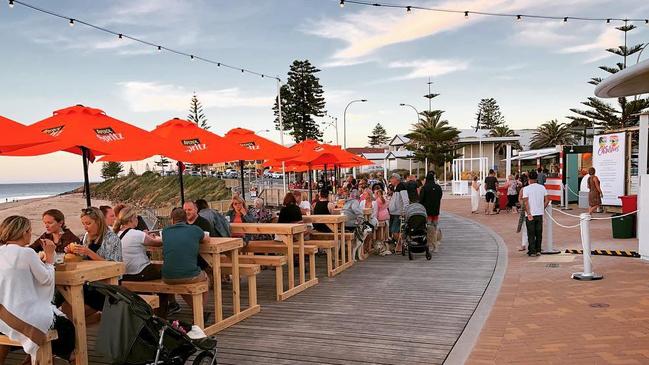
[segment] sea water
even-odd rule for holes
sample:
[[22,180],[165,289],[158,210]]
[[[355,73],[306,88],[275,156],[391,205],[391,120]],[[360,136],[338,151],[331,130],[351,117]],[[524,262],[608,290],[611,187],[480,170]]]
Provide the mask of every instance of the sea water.
[[66,183],[38,183],[16,184],[0,184],[0,203],[9,202],[27,199],[48,197],[71,191],[83,185],[83,182],[68,182]]

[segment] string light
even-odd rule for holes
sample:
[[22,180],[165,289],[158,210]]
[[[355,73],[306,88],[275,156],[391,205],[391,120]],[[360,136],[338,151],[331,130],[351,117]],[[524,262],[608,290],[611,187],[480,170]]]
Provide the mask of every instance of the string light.
[[406,8],[406,12],[408,13],[412,13],[410,12],[412,11],[411,6],[407,6]]
[[612,19],[606,19],[606,23],[609,24],[610,24],[611,20]]
[[468,19],[469,17],[469,11],[465,11],[464,14],[465,19]]
[[568,19],[568,17],[564,17],[563,22],[566,23],[567,23]]
[[[77,24],[81,24],[99,31],[116,36],[120,39],[127,38],[131,41],[155,48],[161,53],[163,49],[166,51],[181,56],[188,57],[192,60],[198,60],[226,68],[257,76],[264,78],[266,76],[272,80],[281,81],[280,76],[271,76],[249,69],[227,64],[217,61],[187,53],[186,52],[171,48],[139,38],[125,34],[116,32],[116,31],[78,19],[56,13],[52,11],[35,6],[21,0],[8,0],[9,6],[13,8],[14,4],[17,4],[44,14],[63,19],[68,21],[70,26]],[[344,0],[340,1],[344,4]]]
[[519,21],[524,17],[527,18],[547,20],[564,20],[566,23],[568,19],[572,20],[587,21],[607,21],[608,24],[613,20],[627,22],[643,22],[649,26],[649,19],[639,18],[632,19],[624,18],[602,18],[578,16],[557,16],[538,14],[517,14],[479,11],[447,9],[448,8],[436,8],[414,5],[402,5],[394,3],[384,3],[372,1],[360,0],[339,0],[341,8],[346,4],[350,4],[362,6],[383,7],[397,9],[405,9],[407,13],[411,10],[423,10],[441,13],[451,13],[464,14],[466,19],[469,12],[478,15],[501,17],[509,17]]
[[516,19],[518,22],[522,21],[522,16],[521,15],[517,15],[516,18]]

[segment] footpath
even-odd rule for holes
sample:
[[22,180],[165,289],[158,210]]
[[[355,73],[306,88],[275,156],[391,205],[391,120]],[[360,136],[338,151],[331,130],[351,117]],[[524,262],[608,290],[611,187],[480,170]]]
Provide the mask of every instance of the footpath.
[[[531,258],[518,250],[521,242],[520,233],[516,233],[517,215],[503,212],[497,215],[471,214],[470,199],[449,197],[442,201],[442,210],[480,223],[490,228],[504,239],[508,252],[508,266],[499,294],[469,358],[468,364],[649,364],[649,263],[636,258],[605,256],[592,256],[594,272],[605,275],[601,281],[581,282],[570,278],[571,273],[583,271],[582,256],[570,254],[548,255]],[[637,239],[617,240],[611,238],[611,220],[591,221],[591,237],[593,249],[626,250],[637,251]],[[564,229],[554,224],[554,247],[560,249],[581,249],[580,228]],[[555,212],[554,217],[559,223],[567,226],[579,223],[578,219]],[[574,209],[568,213],[578,215],[584,210]],[[597,213],[597,217],[609,216]]]

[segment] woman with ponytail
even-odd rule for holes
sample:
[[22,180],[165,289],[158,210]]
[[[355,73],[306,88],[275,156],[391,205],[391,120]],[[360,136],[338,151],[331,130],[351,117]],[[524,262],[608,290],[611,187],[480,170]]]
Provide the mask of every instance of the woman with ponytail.
[[161,278],[161,265],[152,264],[146,253],[146,246],[161,246],[163,241],[159,238],[153,237],[142,231],[136,229],[138,222],[137,213],[136,209],[130,206],[125,206],[116,211],[117,215],[113,226],[113,230],[120,238],[122,245],[122,254],[126,269],[123,280],[134,281],[147,281]]

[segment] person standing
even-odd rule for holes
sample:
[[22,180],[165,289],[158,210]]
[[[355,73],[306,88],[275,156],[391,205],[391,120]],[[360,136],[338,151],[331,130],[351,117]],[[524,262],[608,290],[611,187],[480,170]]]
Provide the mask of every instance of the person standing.
[[538,177],[537,182],[538,184],[544,186],[546,182],[547,174],[542,166],[539,166],[537,169],[537,173]]
[[473,214],[478,214],[479,205],[480,197],[480,183],[478,180],[478,176],[474,176],[473,181],[471,185],[471,209]]
[[520,187],[520,182],[513,175],[509,175],[508,180],[506,185],[507,187],[507,196],[508,200],[507,207],[510,212],[517,213],[517,207],[519,199],[518,198]]
[[601,189],[600,179],[595,175],[596,171],[594,167],[590,167],[588,172],[590,176],[588,180],[589,194],[588,200],[589,202],[589,214],[598,211],[602,203],[603,193]]
[[536,171],[531,171],[529,175],[529,185],[523,189],[523,200],[525,205],[526,215],[526,225],[528,237],[528,256],[540,256],[542,240],[543,222],[543,217],[545,209],[550,201],[547,191],[543,185],[537,183],[538,175]]
[[486,191],[485,197],[487,205],[486,207],[485,214],[489,215],[494,214],[494,208],[495,204],[498,185],[498,180],[493,169],[490,169],[487,177],[486,177],[484,182]]
[[523,172],[520,177],[520,182],[521,188],[519,191],[518,201],[520,202],[519,217],[517,228],[517,233],[521,233],[521,246],[518,251],[527,251],[527,227],[525,223],[526,221],[526,212],[525,203],[522,196],[524,188],[529,185],[527,173]]
[[439,242],[437,241],[438,235],[438,226],[441,201],[443,193],[440,185],[435,182],[435,174],[433,171],[429,171],[426,177],[425,182],[421,190],[419,201],[426,209],[427,217],[427,238],[430,246],[433,248],[433,252],[436,252],[438,247]]

